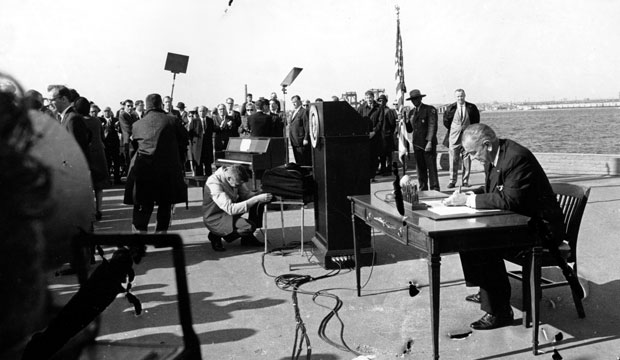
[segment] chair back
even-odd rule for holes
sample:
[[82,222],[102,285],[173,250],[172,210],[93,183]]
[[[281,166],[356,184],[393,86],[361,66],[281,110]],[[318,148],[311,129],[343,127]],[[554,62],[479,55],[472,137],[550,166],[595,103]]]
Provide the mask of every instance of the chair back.
[[567,260],[569,262],[575,262],[576,258],[577,240],[581,222],[590,191],[590,187],[586,187],[578,185],[566,183],[552,183],[551,185],[564,216],[564,222],[566,238],[565,239],[570,247],[570,254]]

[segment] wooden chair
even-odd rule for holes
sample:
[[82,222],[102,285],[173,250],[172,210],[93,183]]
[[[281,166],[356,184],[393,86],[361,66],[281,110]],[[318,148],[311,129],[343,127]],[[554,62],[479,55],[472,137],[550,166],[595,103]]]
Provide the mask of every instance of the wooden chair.
[[[585,313],[582,302],[584,291],[578,281],[577,264],[577,242],[580,225],[591,188],[567,183],[553,183],[551,185],[564,214],[565,238],[562,244],[556,249],[544,249],[541,258],[541,267],[560,267],[566,280],[556,281],[541,276],[540,287],[537,292],[538,296],[544,289],[562,286],[570,286],[577,313],[580,318],[585,318]],[[522,266],[522,271],[508,271],[509,276],[518,280],[529,279],[530,256],[518,259],[512,258],[506,260]],[[522,287],[523,291],[523,305],[524,313],[523,322],[528,327],[531,321],[530,300],[530,288],[524,284]]]

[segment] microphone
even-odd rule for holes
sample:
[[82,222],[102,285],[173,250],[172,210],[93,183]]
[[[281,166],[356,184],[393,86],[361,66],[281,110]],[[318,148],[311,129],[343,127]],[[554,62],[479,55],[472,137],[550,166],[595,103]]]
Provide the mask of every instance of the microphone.
[[392,167],[395,178],[393,182],[394,196],[397,209],[400,215],[404,215],[405,212],[402,192],[400,184],[400,180],[397,162],[393,162]]

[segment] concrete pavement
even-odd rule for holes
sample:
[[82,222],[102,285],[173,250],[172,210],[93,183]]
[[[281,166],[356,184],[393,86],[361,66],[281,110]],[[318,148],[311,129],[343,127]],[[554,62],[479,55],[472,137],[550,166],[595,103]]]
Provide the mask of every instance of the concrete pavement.
[[[181,234],[184,240],[194,327],[202,345],[203,359],[290,359],[294,349],[296,323],[291,292],[282,290],[275,285],[274,277],[285,274],[323,276],[329,272],[315,265],[309,244],[301,255],[299,247],[263,256],[262,248],[243,248],[236,242],[225,244],[227,252],[215,253],[210,247],[200,213],[201,188],[190,188],[189,210],[178,204],[170,231]],[[376,266],[362,268],[363,296],[358,298],[355,293],[355,273],[349,270],[343,270],[329,277],[302,285],[298,294],[299,311],[309,337],[313,359],[355,359],[357,354],[345,350],[339,334],[341,330],[347,346],[356,352],[375,359],[410,359],[431,358],[430,301],[427,288],[422,286],[420,294],[412,298],[407,291],[408,281],[428,284],[427,264],[416,251],[376,233],[373,239],[377,253]],[[569,182],[592,187],[581,228],[579,243],[579,272],[588,291],[584,304],[587,318],[578,320],[569,289],[565,287],[547,290],[543,294],[541,320],[549,341],[540,333],[541,350],[547,352],[536,358],[551,359],[551,338],[560,331],[565,339],[554,345],[565,359],[616,359],[620,354],[620,314],[616,306],[620,297],[620,265],[616,258],[620,219],[620,177],[548,174],[552,182]],[[450,339],[449,334],[468,329],[468,324],[483,315],[477,305],[463,301],[464,297],[475,290],[465,288],[458,255],[442,257],[441,280],[440,354],[442,359],[533,359],[531,351],[531,330],[520,325],[521,284],[511,281],[513,286],[512,306],[515,313],[515,325],[489,331],[475,331],[468,337],[458,340]],[[125,342],[168,344],[181,342],[175,298],[174,276],[169,251],[149,250],[147,257],[136,268],[137,276],[133,291],[142,301],[146,312],[138,318],[131,314],[131,305],[120,296],[104,313],[100,338]],[[129,232],[131,228],[131,207],[122,205],[122,188],[116,187],[104,191],[103,221],[97,222],[95,232]],[[300,241],[299,209],[290,207],[285,212],[285,239],[281,235],[279,210],[269,212],[269,239],[273,247]],[[321,322],[337,302],[333,297],[313,296],[321,290],[337,296],[342,302],[338,318],[332,318],[325,331],[325,336],[339,346],[330,345],[317,335]],[[67,298],[76,287],[69,277],[51,279],[56,297]],[[307,209],[304,233],[307,242],[314,233],[313,209]],[[372,184],[371,192],[391,188],[391,178],[378,178],[379,182]],[[479,172],[472,174],[470,185],[482,185],[485,176]],[[441,186],[444,190],[448,182],[447,171],[440,171]],[[302,345],[300,358],[306,358],[307,349]]]

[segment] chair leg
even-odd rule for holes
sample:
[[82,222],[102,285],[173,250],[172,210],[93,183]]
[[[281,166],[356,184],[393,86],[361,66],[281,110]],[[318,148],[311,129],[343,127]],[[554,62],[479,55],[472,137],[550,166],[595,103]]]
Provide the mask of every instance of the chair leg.
[[568,265],[564,258],[560,255],[559,251],[551,251],[558,265],[562,270],[563,274],[570,286],[572,295],[579,318],[585,318],[585,311],[583,306],[582,301],[585,295],[577,276],[573,269]]
[[582,298],[580,298],[577,296],[579,295],[574,292],[572,292],[573,298],[578,316],[580,318],[584,318],[586,317],[585,312],[582,301]]
[[305,214],[304,212],[305,208],[302,202],[301,209],[301,224],[300,228],[301,234],[301,243],[300,254],[303,255],[304,247],[304,225],[305,223],[304,218]]
[[531,326],[531,296],[530,287],[528,282],[530,278],[530,272],[531,262],[528,258],[522,265],[522,298],[523,318],[522,320],[523,326],[527,328]]
[[584,297],[584,293],[583,289],[580,284],[577,277],[572,268],[561,258],[560,268],[561,267],[564,275],[570,286],[572,295],[576,309],[579,318],[585,318],[585,312],[582,301]]
[[283,244],[285,244],[285,239],[284,222],[284,214],[283,216],[284,208],[284,202],[282,201],[280,201],[280,207],[281,223],[282,241]]
[[264,253],[266,254],[268,251],[268,220],[267,222],[268,214],[268,207],[266,206],[264,207],[263,222],[263,226],[265,230],[264,237]]

